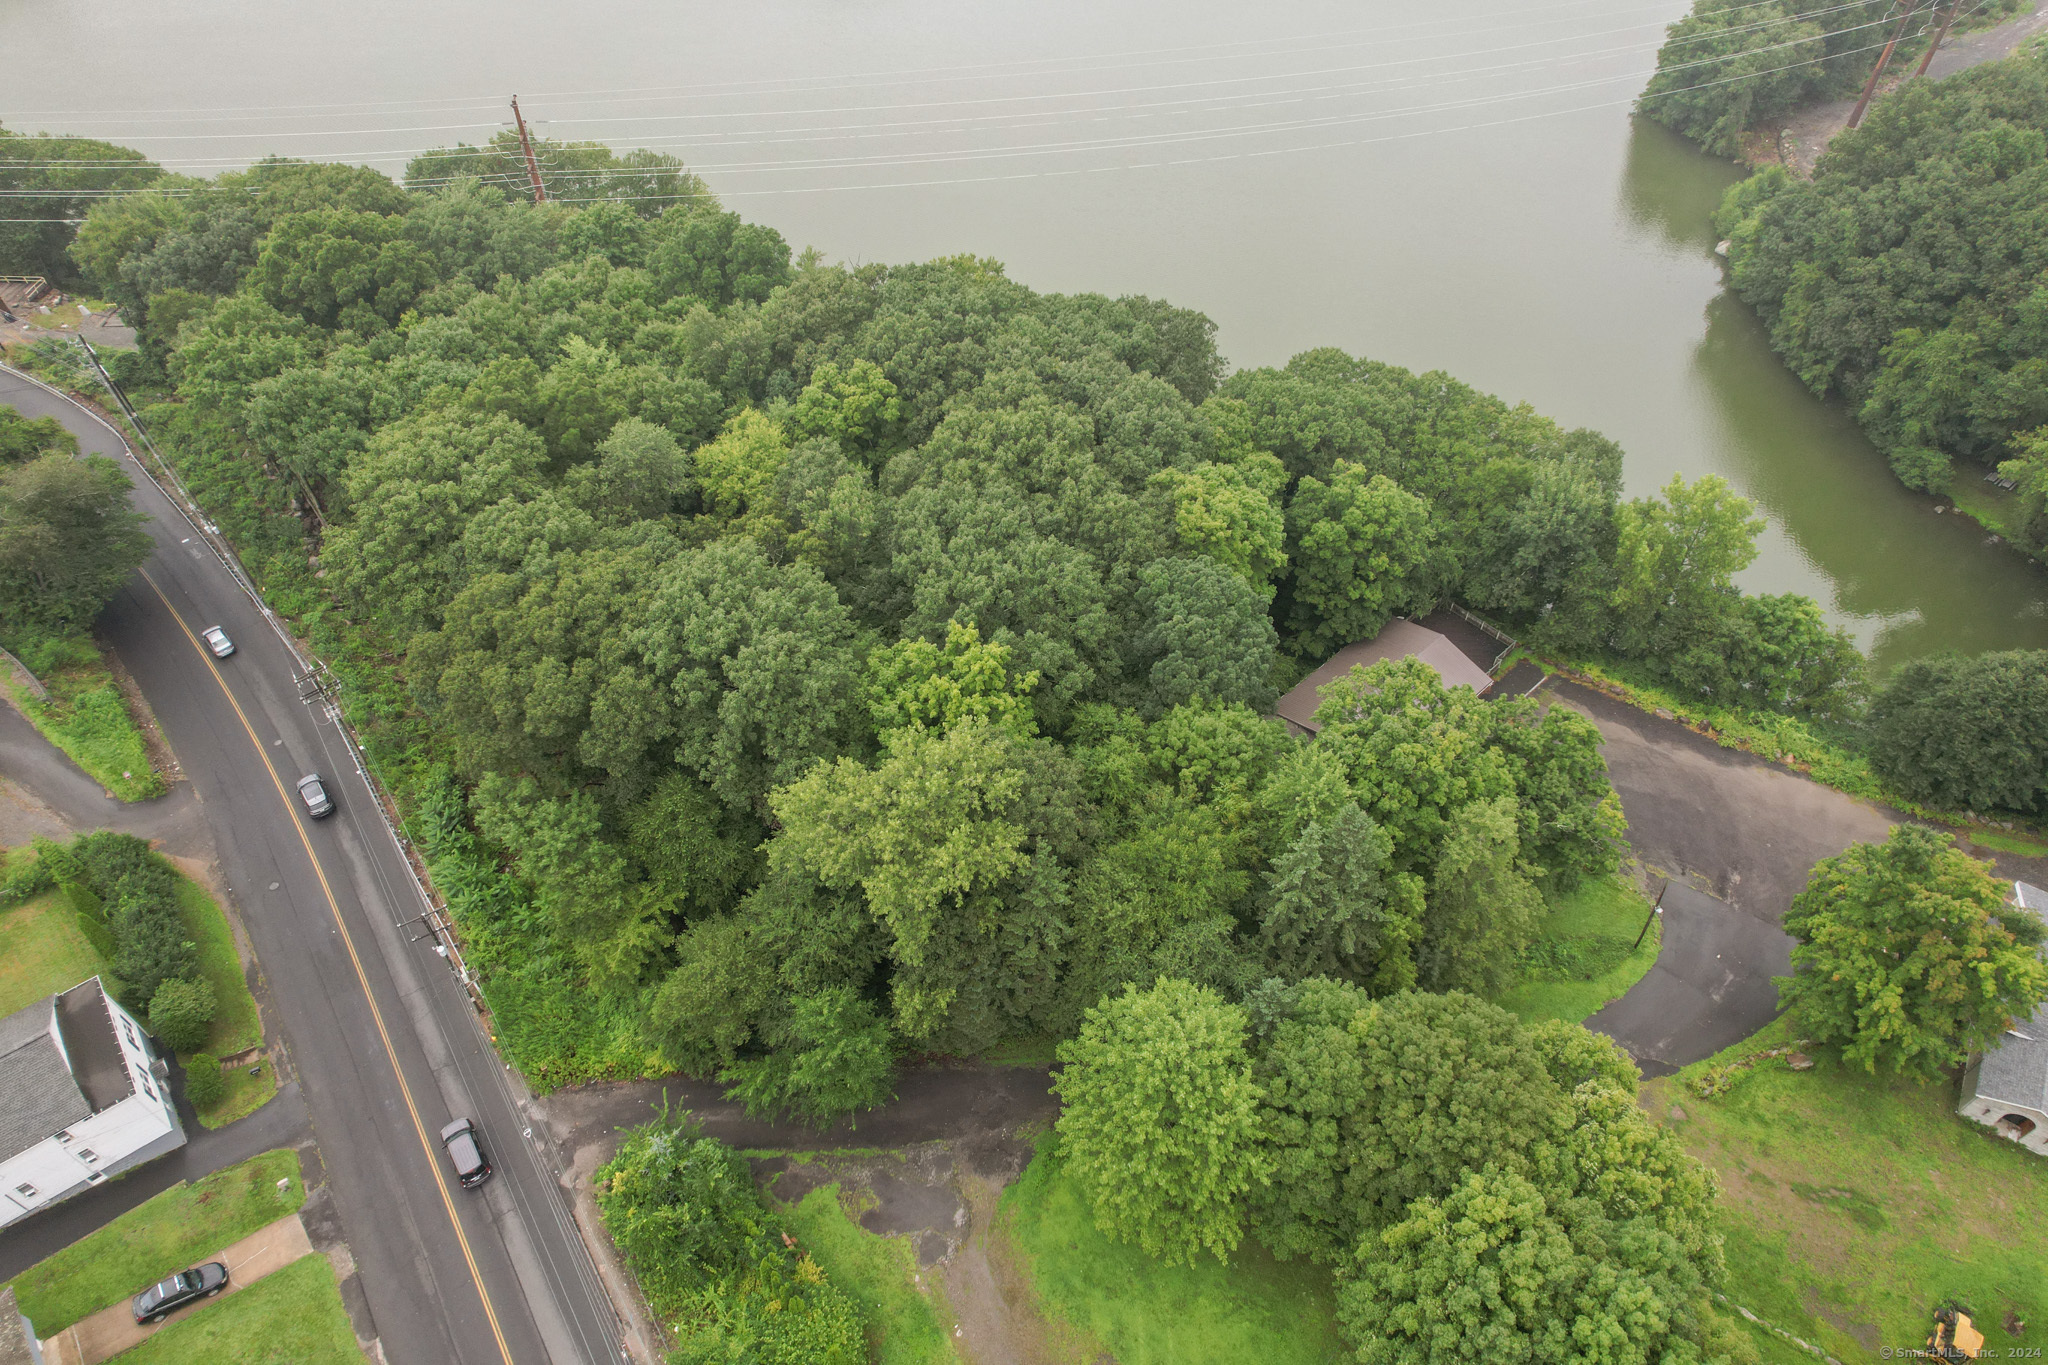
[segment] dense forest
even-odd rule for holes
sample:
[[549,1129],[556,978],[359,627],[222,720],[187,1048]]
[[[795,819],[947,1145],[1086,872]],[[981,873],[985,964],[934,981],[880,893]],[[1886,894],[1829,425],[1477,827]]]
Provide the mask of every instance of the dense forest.
[[119,363],[171,457],[335,666],[469,939],[508,1054],[540,1085],[679,1067],[720,1076],[753,1105],[821,1117],[875,1101],[901,1052],[979,1053],[1006,1038],[1066,1036],[1105,994],[1172,975],[1238,998],[1262,981],[1331,976],[1370,991],[1496,989],[1512,977],[1549,893],[1615,866],[1621,824],[1591,726],[1567,712],[1449,692],[1420,664],[1390,664],[1339,689],[1318,742],[1295,741],[1267,711],[1281,688],[1394,615],[1454,597],[1565,647],[1635,659],[1677,692],[1802,715],[1853,705],[1862,660],[1806,599],[1737,593],[1760,521],[1715,478],[1621,503],[1619,449],[1437,375],[1311,350],[1281,368],[1227,373],[1207,318],[1151,299],[1037,295],[975,257],[889,267],[831,265],[724,210],[672,160],[579,147],[561,203],[527,204],[499,146],[422,156],[402,186],[363,168],[285,163],[97,203],[71,250],[87,277],[143,325],[144,349]]
[[[1669,29],[1653,75],[1637,106],[1642,114],[1724,156],[1740,156],[1748,133],[1766,135],[1775,148],[1778,121],[1803,105],[1856,96],[1901,17],[1896,0],[1763,0],[1696,0],[1692,11]],[[1915,3],[1892,56],[1892,71],[1911,71],[1939,30],[1943,6]],[[1958,13],[1959,28],[1992,24],[2025,8],[2024,0],[1991,0]]]
[[2036,550],[2048,545],[2042,498],[2048,494],[2048,120],[2048,57],[2037,55],[1988,64],[1935,83],[1915,82],[1877,104],[1864,127],[1838,137],[1810,183],[1771,168],[1731,189],[1716,219],[1730,246],[1734,287],[1768,322],[1773,345],[1797,375],[1817,393],[1836,393],[1857,405],[1862,423],[1908,487],[1939,491],[2005,464],[2026,505],[2013,532]]

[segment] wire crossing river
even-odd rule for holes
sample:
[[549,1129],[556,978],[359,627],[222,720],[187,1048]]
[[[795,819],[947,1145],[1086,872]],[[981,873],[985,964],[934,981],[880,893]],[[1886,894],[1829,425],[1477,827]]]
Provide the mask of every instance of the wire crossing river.
[[965,252],[996,258],[1033,288],[1158,295],[1212,315],[1234,364],[1272,364],[1319,345],[1451,375],[1624,443],[1630,494],[1649,494],[1675,473],[1725,475],[1771,519],[1748,589],[1810,592],[1887,665],[1930,650],[2048,647],[2048,575],[1968,521],[1900,488],[1846,415],[1815,400],[1780,368],[1749,312],[1724,296],[1707,216],[1737,170],[1629,117],[1664,34],[1687,0],[1447,0],[1420,10],[1388,0],[1291,0],[1255,7],[1215,0],[998,0],[969,7],[932,0],[772,0],[745,6],[622,0],[598,10],[451,0],[429,7],[374,0],[341,9],[214,0],[169,7],[128,0],[0,9],[0,45],[38,75],[0,91],[0,117],[10,129],[76,132],[135,147],[176,169],[204,175],[270,154],[370,162],[396,174],[414,150],[488,138],[509,121],[512,93],[541,135],[657,148],[688,160],[731,207],[839,260],[900,261]]

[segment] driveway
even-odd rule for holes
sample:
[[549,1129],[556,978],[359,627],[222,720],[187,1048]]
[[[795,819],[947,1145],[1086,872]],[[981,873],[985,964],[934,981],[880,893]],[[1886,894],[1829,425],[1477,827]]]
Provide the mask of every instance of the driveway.
[[1630,847],[1648,872],[1671,883],[1664,893],[1663,945],[1655,966],[1628,993],[1587,1020],[1587,1026],[1617,1039],[1649,1076],[1662,1075],[1727,1047],[1767,1024],[1778,1011],[1773,977],[1789,973],[1791,941],[1779,924],[1816,863],[1858,842],[1881,842],[1902,816],[1848,796],[1753,755],[1725,748],[1677,723],[1640,710],[1586,686],[1554,676],[1540,690],[1591,719],[1603,735],[1610,778],[1628,818]]

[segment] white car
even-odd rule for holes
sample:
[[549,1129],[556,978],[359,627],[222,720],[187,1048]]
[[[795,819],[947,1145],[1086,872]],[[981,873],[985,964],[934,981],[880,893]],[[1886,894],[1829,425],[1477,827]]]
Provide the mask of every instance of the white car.
[[235,652],[235,645],[223,630],[217,626],[204,628],[202,636],[216,657],[227,657]]

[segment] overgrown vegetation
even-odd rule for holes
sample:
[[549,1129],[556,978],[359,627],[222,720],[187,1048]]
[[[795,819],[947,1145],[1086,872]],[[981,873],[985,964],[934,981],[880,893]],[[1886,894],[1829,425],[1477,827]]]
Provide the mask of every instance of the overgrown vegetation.
[[674,1336],[671,1363],[748,1361],[766,1365],[863,1365],[867,1360],[866,1313],[787,1235],[784,1220],[763,1202],[745,1160],[732,1149],[667,1116],[631,1133],[613,1159],[597,1173],[597,1201],[606,1226],[664,1329]]
[[816,1188],[782,1212],[786,1223],[797,1242],[825,1272],[830,1281],[845,1292],[862,1315],[872,1365],[957,1365],[959,1358],[933,1297],[937,1292],[936,1274],[927,1287],[920,1284],[914,1247],[910,1239],[883,1237],[868,1232],[846,1215],[837,1184]]
[[1862,424],[1906,486],[1938,492],[1997,468],[2020,486],[2020,506],[2008,530],[2036,553],[2048,548],[2048,376],[2048,91],[2048,59],[2018,55],[1934,82],[1914,81],[1876,105],[1863,127],[1836,138],[1810,182],[1773,167],[1731,188],[1716,218],[1718,230],[1729,239],[1733,286],[1764,318],[1779,356],[1816,394],[1837,394],[1856,407]]
[[177,1270],[182,1270],[301,1207],[306,1199],[295,1152],[281,1148],[213,1173],[195,1183],[174,1186],[21,1274],[11,1282],[21,1311],[35,1323],[38,1334],[47,1337]]
[[1652,906],[1637,889],[1616,877],[1591,880],[1575,891],[1556,900],[1539,923],[1536,938],[1523,953],[1523,980],[1493,998],[1496,1002],[1530,1024],[1554,1019],[1576,1024],[1627,992],[1654,964],[1661,945],[1661,919],[1652,916]]
[[1273,1252],[1336,1266],[1338,1320],[1361,1361],[1547,1358],[1568,1352],[1573,1337],[1626,1343],[1628,1360],[1679,1361],[1714,1355],[1724,1334],[1707,1296],[1721,1276],[1720,1244],[1712,1229],[1715,1182],[1636,1106],[1637,1070],[1610,1040],[1555,1020],[1532,1028],[1469,995],[1403,992],[1376,1000],[1351,984],[1316,977],[1295,987],[1271,981],[1238,1006],[1180,981],[1128,992],[1090,1012],[1078,1039],[1062,1048],[1061,1156],[1103,1232],[1174,1263],[1229,1255],[1248,1231]]

